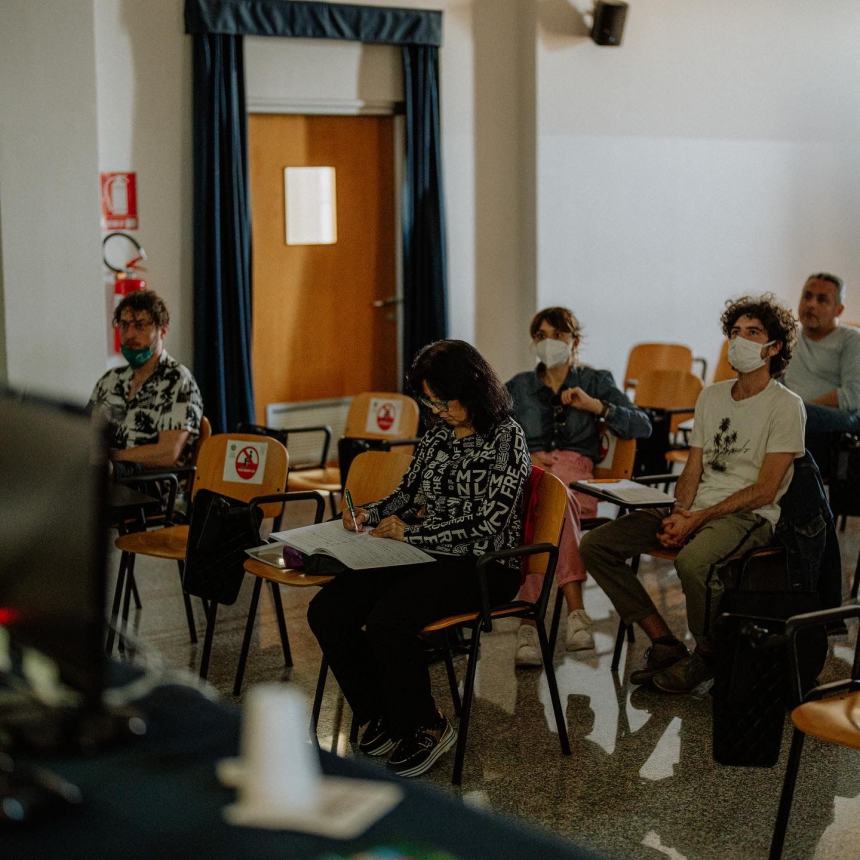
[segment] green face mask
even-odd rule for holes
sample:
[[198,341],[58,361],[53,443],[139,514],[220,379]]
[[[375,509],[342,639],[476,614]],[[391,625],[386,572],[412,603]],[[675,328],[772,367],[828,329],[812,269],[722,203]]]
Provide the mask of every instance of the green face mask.
[[123,346],[121,349],[122,355],[133,369],[137,369],[143,366],[153,355],[153,350],[151,346],[137,349]]

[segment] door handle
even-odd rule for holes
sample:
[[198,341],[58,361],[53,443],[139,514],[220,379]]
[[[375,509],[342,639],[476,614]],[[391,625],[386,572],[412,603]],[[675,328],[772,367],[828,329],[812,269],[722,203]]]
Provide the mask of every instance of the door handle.
[[372,307],[377,308],[381,308],[398,304],[401,304],[403,300],[395,296],[393,296],[383,299],[378,299],[371,302]]

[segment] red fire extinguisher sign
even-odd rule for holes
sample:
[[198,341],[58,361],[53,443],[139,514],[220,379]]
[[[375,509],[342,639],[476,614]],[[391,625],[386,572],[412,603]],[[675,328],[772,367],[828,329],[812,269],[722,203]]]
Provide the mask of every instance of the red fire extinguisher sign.
[[138,223],[136,184],[136,172],[105,172],[100,174],[101,206],[102,216],[101,221],[103,229],[138,229]]

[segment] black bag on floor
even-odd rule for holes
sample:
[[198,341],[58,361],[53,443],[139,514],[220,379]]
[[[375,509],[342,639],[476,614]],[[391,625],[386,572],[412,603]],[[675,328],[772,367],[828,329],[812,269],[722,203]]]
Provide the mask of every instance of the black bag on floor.
[[186,558],[183,574],[183,587],[189,594],[227,605],[235,603],[244,577],[244,562],[247,557],[245,550],[260,545],[259,528],[262,513],[250,509],[247,503],[202,489],[195,496],[189,533]]
[[831,454],[831,468],[829,482],[829,493],[830,505],[835,517],[860,515],[860,434],[846,433],[834,434],[834,442]]
[[[738,564],[727,572],[728,587],[720,603],[721,614],[715,626],[716,664],[712,696],[713,718],[713,757],[720,764],[736,766],[771,767],[778,761],[786,712],[794,704],[784,621],[794,615],[819,609],[818,592],[789,591],[786,585],[785,562],[782,554],[771,554],[755,564],[755,556]],[[827,655],[827,640],[823,629],[807,630],[797,644],[804,690],[813,687]]]

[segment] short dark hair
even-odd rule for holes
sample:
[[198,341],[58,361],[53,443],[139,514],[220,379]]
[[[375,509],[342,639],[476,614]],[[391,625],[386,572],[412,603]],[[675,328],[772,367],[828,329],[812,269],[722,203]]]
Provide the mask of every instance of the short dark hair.
[[831,283],[836,287],[837,301],[840,305],[844,304],[844,299],[845,289],[843,279],[830,273],[824,272],[820,272],[808,276],[804,285],[811,280],[822,280]]
[[151,290],[140,290],[128,294],[120,302],[114,311],[113,320],[115,324],[119,323],[123,311],[130,310],[134,313],[144,311],[149,313],[155,326],[159,328],[169,325],[169,313],[165,304],[158,294]]
[[461,340],[440,340],[427,345],[419,351],[414,360],[408,375],[408,381],[411,388],[419,397],[423,396],[422,384],[426,383],[438,397],[447,400],[458,400],[466,410],[473,425],[478,433],[485,436],[497,425],[512,414],[512,400],[507,390],[491,366],[473,346]]
[[770,359],[769,371],[771,377],[780,376],[788,365],[797,336],[796,329],[797,322],[791,310],[786,307],[771,293],[766,293],[759,296],[747,296],[727,300],[725,309],[721,317],[722,331],[728,339],[731,335],[731,330],[741,316],[748,316],[761,322],[767,333],[769,340],[781,342],[781,351]]
[[556,331],[570,333],[576,341],[581,340],[582,326],[573,312],[566,307],[554,306],[539,310],[532,319],[529,326],[529,332],[532,338],[535,337],[541,325],[544,321],[548,322]]

